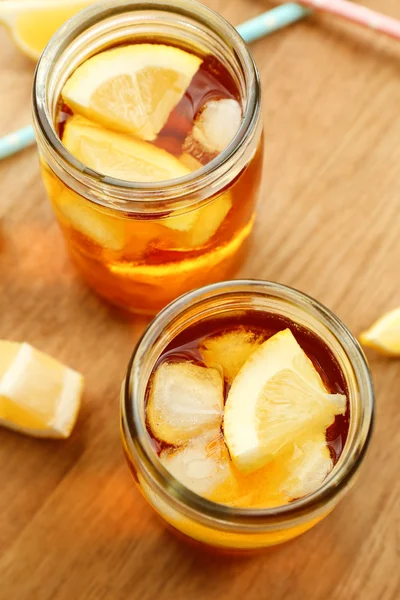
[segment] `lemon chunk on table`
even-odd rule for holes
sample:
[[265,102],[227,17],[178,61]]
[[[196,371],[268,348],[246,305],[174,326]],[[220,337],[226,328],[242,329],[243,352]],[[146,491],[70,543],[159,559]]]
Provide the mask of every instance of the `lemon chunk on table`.
[[90,58],[77,68],[66,83],[62,91],[63,100],[73,111],[112,129],[133,134],[144,140],[154,140],[165,124],[171,112],[180,101],[203,60],[198,57],[175,47],[159,44],[133,44],[104,51]]
[[360,335],[360,340],[361,344],[367,347],[371,347],[382,354],[393,356],[400,356],[400,307],[387,313],[379,319],[367,330]]
[[69,152],[88,167],[104,175],[132,182],[153,182],[169,180],[187,175],[192,172],[176,158],[164,150],[128,135],[108,130],[78,115],[69,119],[66,124],[62,141]]
[[67,438],[71,434],[79,411],[83,386],[83,377],[75,371],[66,367],[55,359],[37,350],[27,343],[19,344],[0,340],[0,425],[32,436],[52,438]]
[[289,329],[285,329],[271,337],[252,353],[235,378],[227,398],[224,416],[224,434],[232,460],[238,469],[245,473],[257,470],[272,460],[280,450],[305,434],[312,436],[326,430],[333,422],[336,414],[344,414],[346,407],[346,396],[339,394],[328,394],[318,373],[310,360],[304,352]]
[[56,0],[44,0],[12,1],[0,3],[0,19],[9,29],[18,48],[25,54],[34,60],[38,60],[47,43],[60,26],[75,14],[96,0]]

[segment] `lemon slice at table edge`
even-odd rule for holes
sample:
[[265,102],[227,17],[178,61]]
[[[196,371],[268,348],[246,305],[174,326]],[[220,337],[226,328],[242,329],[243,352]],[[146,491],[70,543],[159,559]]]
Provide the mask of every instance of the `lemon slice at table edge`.
[[38,60],[42,52],[50,39],[62,24],[75,14],[90,4],[92,4],[97,0],[58,0],[54,2],[50,0],[12,1],[0,2],[0,22],[7,26],[16,45],[25,55],[34,60]]
[[55,359],[37,350],[25,342],[21,344],[0,340],[0,425],[34,437],[57,438],[67,438],[71,433],[78,415],[83,387],[83,377],[75,371],[66,367]]
[[73,111],[106,127],[131,134],[148,141],[154,140],[167,121],[171,112],[180,101],[203,60],[198,57],[175,47],[157,44],[132,44],[125,46],[106,50],[90,58],[77,68],[66,83],[62,91],[63,100]]
[[295,443],[297,438],[303,437],[307,432],[311,436],[320,433],[324,434],[327,428],[334,420],[335,415],[344,413],[346,409],[346,396],[339,394],[328,394],[318,373],[310,360],[304,352],[289,329],[285,329],[271,337],[252,353],[235,378],[227,398],[224,415],[224,434],[232,460],[237,468],[244,473],[255,471],[271,461],[286,444]]
[[374,322],[370,328],[360,334],[359,338],[362,345],[368,347],[375,349],[379,353],[391,356],[400,356],[400,307],[387,313]]

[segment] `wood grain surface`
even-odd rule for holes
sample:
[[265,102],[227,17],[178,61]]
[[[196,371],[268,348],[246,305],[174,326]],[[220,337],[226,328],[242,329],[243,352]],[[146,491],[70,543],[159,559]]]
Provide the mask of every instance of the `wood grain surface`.
[[[0,429],[0,600],[198,600],[202,599],[291,600],[397,600],[400,596],[400,403],[400,362],[369,354],[377,395],[377,422],[371,448],[355,487],[330,517],[304,536],[260,555],[244,558],[217,556],[187,546],[165,530],[135,489],[121,452],[119,428],[119,390],[132,349],[146,322],[142,318],[128,320],[102,303],[81,281],[71,265],[40,180],[35,148],[0,163],[0,338],[27,341],[84,373],[87,382],[80,419],[70,440],[57,442],[38,441]],[[262,78],[264,93],[265,149],[264,182],[252,253],[238,276],[272,279],[298,288],[316,297],[331,309],[357,334],[385,311],[400,305],[400,43],[326,16],[315,16],[252,45]],[[0,30],[0,136],[30,122],[30,94],[34,66],[15,49],[6,32]],[[208,4],[236,24],[272,6],[269,2],[253,0],[208,0]],[[400,18],[399,0],[364,0],[365,4]]]

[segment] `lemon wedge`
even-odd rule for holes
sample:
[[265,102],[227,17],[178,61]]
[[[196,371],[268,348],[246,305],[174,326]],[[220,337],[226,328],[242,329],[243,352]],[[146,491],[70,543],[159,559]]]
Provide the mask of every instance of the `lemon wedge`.
[[112,129],[133,134],[144,140],[154,140],[165,124],[171,112],[181,99],[202,61],[199,57],[172,46],[156,44],[133,44],[102,52],[90,58],[77,68],[65,85],[62,91],[62,96],[65,102],[73,111]]
[[61,220],[66,224],[82,234],[95,244],[104,249],[119,252],[123,250],[126,246],[128,239],[126,219],[109,214],[96,205],[90,203],[85,199],[66,187],[53,201],[55,206],[56,212],[60,214]]
[[160,221],[162,225],[171,229],[185,233],[186,237],[185,241],[187,246],[194,248],[203,246],[209,242],[221,226],[232,207],[232,201],[230,192],[225,192],[218,197],[213,199],[206,205],[183,214],[166,218]]
[[360,335],[360,341],[364,346],[373,348],[377,351],[383,354],[393,356],[400,356],[400,308],[397,308],[381,317],[367,330]]
[[185,152],[180,155],[179,160],[189,169],[193,172],[202,168],[204,165],[193,156],[190,154]]
[[35,349],[27,343],[19,344],[0,340],[0,425],[32,436],[54,438],[67,438],[73,429],[79,410],[83,384],[83,379],[80,374],[66,367],[51,357]]
[[310,360],[301,348],[290,330],[286,329],[271,337],[250,355],[234,380],[227,399],[224,416],[224,434],[232,460],[237,468],[244,473],[249,473],[260,468],[272,460],[276,454],[288,444],[293,443],[305,434],[313,435],[325,431],[333,421],[336,414],[344,414],[346,407],[346,396],[339,394],[328,394],[318,373]]
[[66,124],[62,141],[68,150],[79,160],[90,168],[100,173],[116,178],[133,182],[154,182],[172,179],[184,176],[190,173],[189,169],[180,163],[178,159],[164,150],[125,134],[108,130],[80,116],[73,116]]
[[50,0],[18,0],[7,0],[0,3],[0,21],[8,27],[17,46],[23,53],[37,61],[49,40],[62,24],[79,11],[96,0],[58,0],[54,2]]
[[157,368],[153,377],[147,410],[147,418],[154,436],[161,440],[174,445],[181,444],[212,429],[218,428],[222,420],[223,410],[223,377],[216,369],[203,367],[187,362],[166,362]]
[[14,359],[18,352],[20,347],[20,343],[4,340],[0,340],[0,381]]

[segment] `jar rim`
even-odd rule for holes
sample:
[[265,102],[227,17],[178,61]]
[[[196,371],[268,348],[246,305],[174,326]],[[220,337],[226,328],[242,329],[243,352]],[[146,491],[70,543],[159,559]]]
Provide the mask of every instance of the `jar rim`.
[[[268,281],[247,279],[216,283],[190,292],[180,297],[163,309],[150,324],[139,341],[134,351],[129,365],[121,399],[122,426],[128,446],[127,450],[143,463],[159,493],[167,498],[174,506],[187,511],[206,523],[217,521],[223,528],[228,530],[252,527],[258,529],[300,518],[312,511],[321,509],[344,490],[358,469],[366,453],[372,433],[374,420],[374,390],[366,358],[359,344],[344,324],[326,307],[311,297],[291,287]],[[344,350],[354,371],[359,388],[359,397],[364,409],[358,432],[358,440],[347,456],[334,467],[321,486],[311,494],[284,505],[263,509],[231,507],[208,500],[192,492],[170,474],[161,463],[152,446],[145,423],[141,421],[135,408],[135,399],[138,395],[141,360],[166,326],[189,307],[214,298],[245,292],[251,294],[272,294],[275,298],[289,301],[302,308],[311,309],[336,336]]]
[[[92,6],[87,7],[67,21],[54,35],[45,49],[38,63],[35,74],[33,89],[33,117],[36,134],[41,146],[55,161],[58,165],[65,169],[72,180],[77,182],[80,190],[84,186],[92,188],[93,192],[89,199],[99,204],[129,212],[130,207],[136,210],[142,204],[154,209],[162,198],[173,203],[174,207],[183,208],[191,206],[199,201],[198,195],[211,187],[217,191],[227,186],[226,176],[248,150],[255,133],[260,129],[261,101],[261,87],[257,68],[251,53],[237,30],[220,15],[196,0],[174,0],[170,3],[163,0],[144,1],[140,0],[104,0]],[[108,18],[142,10],[175,12],[193,19],[222,41],[228,47],[233,49],[240,66],[244,73],[247,95],[242,122],[234,137],[227,147],[205,166],[186,176],[161,182],[147,182],[143,183],[131,182],[107,176],[87,167],[72,155],[64,146],[56,133],[47,98],[47,84],[52,68],[68,47],[79,35]]]

